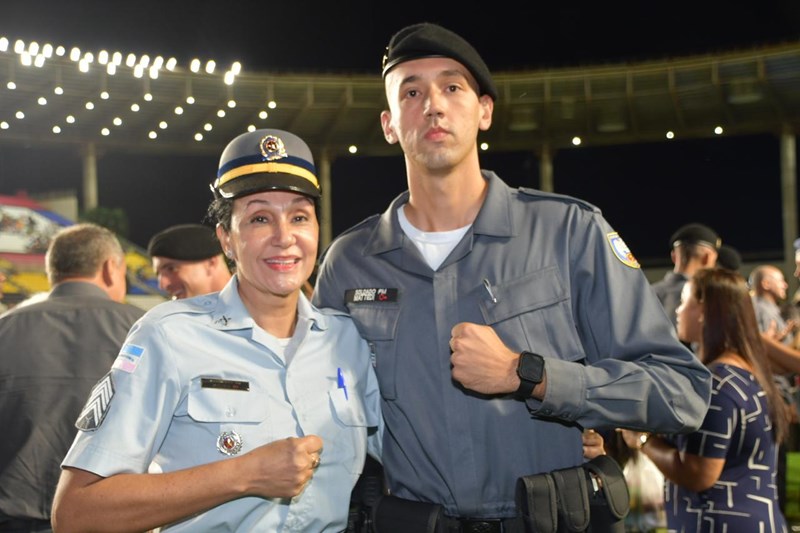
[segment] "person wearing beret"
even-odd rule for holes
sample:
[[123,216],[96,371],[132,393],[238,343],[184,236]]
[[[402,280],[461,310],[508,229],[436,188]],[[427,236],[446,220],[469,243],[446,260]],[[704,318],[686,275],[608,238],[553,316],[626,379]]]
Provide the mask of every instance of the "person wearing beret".
[[369,361],[369,348],[346,313],[314,307],[301,290],[317,263],[319,226],[317,212],[321,193],[312,155],[304,141],[288,131],[264,129],[238,135],[223,150],[208,215],[224,252],[235,264],[235,274],[220,292],[166,302],[151,308],[130,332],[109,374],[97,383],[77,424],[79,432],[63,462],[53,508],[54,531],[143,531],[161,527],[161,532],[340,532],[347,529],[350,495],[362,470],[367,452],[380,458],[382,426],[377,380]]
[[[528,188],[511,189],[493,171],[480,169],[477,136],[491,126],[495,102],[501,97],[488,68],[476,50],[459,35],[436,24],[425,22],[402,28],[391,37],[381,68],[389,107],[379,116],[385,140],[402,148],[408,187],[384,210],[339,235],[322,255],[313,302],[349,312],[369,345],[379,382],[385,427],[382,462],[389,494],[415,508],[440,507],[448,531],[522,531],[514,491],[521,477],[583,465],[583,429],[623,427],[670,433],[691,432],[702,422],[710,397],[710,372],[681,344],[632,253],[597,207],[579,199]],[[383,503],[376,505],[379,522]]]
[[716,231],[704,224],[694,222],[683,225],[674,232],[670,239],[670,256],[674,266],[672,270],[667,272],[664,278],[652,284],[653,289],[661,302],[665,312],[674,325],[677,326],[676,311],[680,301],[682,288],[688,279],[699,269],[715,267],[717,261],[721,240]]
[[214,229],[203,224],[181,224],[166,228],[152,237],[149,242],[147,250],[152,260],[152,265],[158,280],[159,288],[175,299],[187,298],[222,290],[231,278],[231,274],[224,257]]
[[716,266],[738,272],[741,267],[742,259],[740,252],[734,247],[723,243],[718,250],[718,256]]

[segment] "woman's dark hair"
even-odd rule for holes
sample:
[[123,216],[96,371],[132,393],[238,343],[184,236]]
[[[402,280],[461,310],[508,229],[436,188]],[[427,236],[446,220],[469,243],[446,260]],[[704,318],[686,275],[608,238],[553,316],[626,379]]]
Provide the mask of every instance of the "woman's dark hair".
[[230,232],[231,221],[233,206],[233,199],[220,197],[213,200],[210,204],[206,212],[205,221],[214,226],[219,225],[228,233]]
[[756,319],[754,309],[746,280],[740,274],[726,269],[708,268],[697,271],[691,279],[693,295],[703,306],[703,327],[700,354],[704,364],[709,365],[725,353],[733,353],[739,355],[751,365],[755,377],[766,395],[772,424],[775,429],[774,436],[776,442],[782,442],[787,435],[790,418],[788,407],[773,378]]

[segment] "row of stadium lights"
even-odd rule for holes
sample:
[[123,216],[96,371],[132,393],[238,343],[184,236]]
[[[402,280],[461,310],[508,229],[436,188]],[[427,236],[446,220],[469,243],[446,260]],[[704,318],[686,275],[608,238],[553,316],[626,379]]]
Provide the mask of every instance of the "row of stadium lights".
[[[67,55],[66,47],[48,44],[40,45],[34,41],[26,44],[23,40],[16,40],[13,46],[13,52],[19,56],[20,64],[26,67],[42,68],[47,60],[53,57],[63,57]],[[96,58],[92,52],[82,53],[79,48],[73,46],[68,55],[70,60],[78,64],[79,71],[88,73],[92,64],[96,61],[105,67],[107,73],[112,76],[117,73],[117,68],[123,64],[123,54],[119,52],[110,53],[104,50],[99,52]],[[157,79],[159,71],[163,68],[171,72],[177,67],[177,61],[174,57],[165,61],[162,56],[155,57],[152,62],[146,53],[138,58],[130,52],[125,59],[125,66],[132,69],[134,77],[142,78],[147,70],[150,79]],[[200,59],[193,59],[190,64],[190,72],[199,73],[202,69],[207,74],[213,74],[216,69],[216,62],[212,60],[207,61],[204,68]],[[230,86],[234,84],[236,78],[241,72],[241,63],[236,61],[224,75],[223,82]],[[0,52],[7,53],[10,47],[10,41],[5,37],[0,37]],[[157,129],[148,131],[148,139],[155,140],[158,136]],[[113,119],[113,126],[118,127],[123,125],[123,119],[118,116]],[[6,130],[11,127],[8,121],[0,120],[0,130]],[[57,84],[52,92],[57,95],[63,95],[64,89]],[[73,124],[78,120],[71,114],[64,119],[67,124]],[[182,115],[184,111],[183,105],[177,105],[174,110],[175,115]],[[152,94],[148,90],[142,97],[147,102],[154,100]],[[16,90],[16,83],[11,79],[5,87],[9,90]],[[15,119],[22,120],[26,117],[24,112],[20,110],[15,113]],[[157,128],[163,130],[169,126],[167,120],[161,120]],[[62,126],[57,124],[52,127],[53,134],[61,134]],[[134,103],[130,105],[131,112],[138,112],[141,108],[140,104]],[[110,94],[104,89],[100,94],[101,100],[109,100]],[[47,97],[41,96],[36,100],[39,105],[47,105]],[[87,101],[84,107],[90,111],[96,107],[93,101]],[[258,113],[259,119],[264,120],[269,116],[266,109]],[[203,140],[204,136],[202,132],[196,132],[193,137],[198,142]],[[104,136],[111,135],[110,127],[103,127],[100,133]],[[216,114],[220,119],[226,116],[226,109],[219,109]],[[195,103],[194,97],[190,94],[185,101],[188,106]],[[202,127],[206,133],[213,129],[213,124],[207,123]],[[267,108],[275,109],[278,104],[274,101],[268,101]],[[236,108],[236,101],[232,99],[227,102],[228,108]],[[253,131],[257,127],[252,123],[246,130]]]
[[[582,140],[580,136],[574,136],[571,141],[574,146],[578,146],[582,144]],[[713,130],[714,135],[722,135],[724,132],[724,128],[721,126],[716,126]],[[665,139],[671,140],[675,138],[675,134],[672,130],[665,132]]]
[[[571,139],[571,143],[575,146],[580,146],[582,143],[582,138],[579,136],[575,136]],[[716,126],[713,130],[714,135],[722,135],[724,132],[724,128],[721,126]],[[665,139],[671,140],[675,138],[675,134],[672,130],[665,132]],[[483,142],[480,146],[481,150],[488,150],[488,144]]]
[[[26,43],[18,39],[14,44],[13,51],[20,56],[20,63],[25,66],[43,67],[46,60],[55,56],[62,57],[66,55],[66,48],[62,46],[53,47],[50,43],[41,46],[36,42]],[[159,71],[164,68],[171,72],[177,67],[177,60],[173,57],[165,61],[162,56],[157,56],[150,64],[150,57],[144,54],[137,59],[134,53],[126,55],[125,66],[132,68],[134,77],[142,78],[146,69],[151,79],[157,79]],[[114,76],[118,67],[122,65],[123,54],[119,52],[110,53],[102,49],[97,56],[97,62],[105,67],[108,74]],[[69,60],[77,62],[80,71],[86,73],[95,59],[91,52],[87,52],[82,55],[79,48],[73,47],[69,54]],[[231,69],[225,72],[223,79],[225,84],[231,86],[241,71],[241,65],[238,61],[233,63]],[[200,59],[193,59],[190,64],[190,71],[198,74],[203,67]],[[208,74],[214,74],[216,67],[215,61],[208,60],[203,70]],[[0,37],[0,52],[8,52],[10,42],[6,37]],[[158,132],[154,129],[148,132],[148,139],[155,140],[158,136]],[[571,139],[574,146],[579,146],[583,143],[581,137],[576,136]],[[162,119],[157,127],[162,130],[168,128],[168,122]],[[123,122],[120,117],[114,117],[113,126],[120,127]],[[194,139],[199,142],[205,137],[202,132],[195,132]],[[74,115],[68,115],[65,120],[68,125],[76,122]],[[6,121],[0,121],[0,129],[10,129],[10,124]],[[183,107],[179,105],[173,110],[176,115],[183,115]],[[264,121],[269,113],[263,109],[257,116]],[[103,137],[111,134],[110,128],[105,127],[100,130]],[[57,85],[53,90],[56,95],[63,95],[63,89]],[[55,124],[52,129],[53,133],[58,134],[62,131],[61,126]],[[720,136],[724,131],[721,126],[716,126],[713,132]],[[223,119],[227,113],[224,109],[219,109],[216,115]],[[6,87],[10,90],[17,89],[14,81],[9,81]],[[105,90],[100,93],[101,99],[106,100],[111,96]],[[675,138],[674,131],[667,131],[665,137],[670,140]],[[186,99],[186,104],[191,105],[196,101],[190,94]],[[130,110],[137,113],[140,109],[139,104],[133,103]],[[145,92],[144,101],[151,101],[153,97],[150,92]],[[20,120],[25,118],[23,111],[17,111],[15,117]],[[268,109],[275,109],[277,105],[273,100],[267,103]],[[87,110],[94,110],[94,103],[90,101],[85,104]],[[214,126],[210,123],[206,123],[203,128],[208,133]],[[38,105],[46,105],[47,101],[45,97],[39,97]],[[227,102],[228,108],[235,108],[236,102],[232,99]],[[489,148],[487,143],[482,143],[480,148],[485,151]],[[246,130],[253,131],[257,127],[252,123]],[[349,153],[356,153],[357,148],[351,145]]]

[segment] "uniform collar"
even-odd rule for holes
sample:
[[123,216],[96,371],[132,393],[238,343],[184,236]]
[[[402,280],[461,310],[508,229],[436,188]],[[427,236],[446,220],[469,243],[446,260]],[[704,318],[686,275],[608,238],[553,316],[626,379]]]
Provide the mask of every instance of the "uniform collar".
[[[513,223],[511,205],[511,192],[506,184],[492,171],[482,170],[481,173],[488,183],[488,192],[483,204],[472,226],[472,233],[496,237],[512,237],[515,233]],[[398,221],[397,210],[403,205],[408,202],[409,192],[405,191],[393,200],[387,209],[381,216],[365,247],[365,254],[374,255],[402,248],[402,244],[404,235]]]
[[49,298],[71,297],[78,296],[90,296],[110,300],[109,295],[100,287],[90,282],[84,281],[66,281],[58,284],[52,289],[48,297]]
[[[212,314],[212,324],[219,329],[223,330],[240,329],[252,329],[255,323],[241,299],[238,290],[238,276],[234,274],[224,288],[218,293],[216,305]],[[328,329],[328,318],[313,306],[301,291],[298,300],[297,310],[298,314],[298,323],[306,321],[318,329],[323,330]]]

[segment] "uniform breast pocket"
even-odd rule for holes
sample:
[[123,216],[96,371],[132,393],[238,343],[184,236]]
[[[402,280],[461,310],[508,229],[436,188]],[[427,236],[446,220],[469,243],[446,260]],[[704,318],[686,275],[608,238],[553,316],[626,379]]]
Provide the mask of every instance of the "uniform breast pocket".
[[361,387],[354,380],[354,375],[344,372],[343,379],[347,389],[337,386],[328,390],[329,404],[332,412],[330,432],[324,439],[332,445],[326,445],[323,452],[327,461],[331,461],[342,465],[352,476],[360,475],[367,449],[367,427],[378,425],[376,420],[369,420],[363,401]]
[[398,305],[382,304],[348,304],[348,309],[361,335],[368,343],[370,350],[370,358],[378,379],[381,396],[387,400],[394,400],[396,396],[396,335],[400,309]]
[[554,267],[548,267],[513,279],[503,280],[491,286],[497,302],[484,299],[480,302],[481,313],[487,325],[491,325],[506,344],[518,350],[528,350],[545,355],[573,361],[584,358],[584,353],[572,315],[570,304],[570,294],[558,268]]
[[218,447],[222,453],[230,452],[243,453],[272,440],[267,422],[269,417],[267,395],[257,390],[233,390],[203,387],[199,378],[191,384],[187,400],[187,414],[194,421],[198,423],[209,436],[218,440]]

